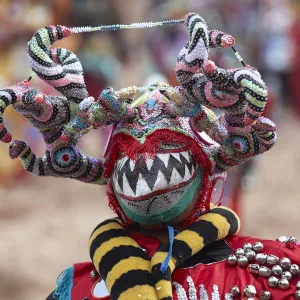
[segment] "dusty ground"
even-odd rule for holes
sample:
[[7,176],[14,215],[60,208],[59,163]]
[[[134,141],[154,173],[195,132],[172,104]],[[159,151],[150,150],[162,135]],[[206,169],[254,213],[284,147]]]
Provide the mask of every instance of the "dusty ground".
[[[87,185],[69,180],[30,178],[26,185],[20,185],[8,190],[0,190],[0,236],[1,240],[0,255],[0,299],[16,300],[21,299],[42,300],[55,286],[55,278],[63,270],[75,262],[88,260],[87,241],[89,235],[94,226],[111,213],[107,207],[104,191],[102,187]],[[299,123],[284,117],[279,127],[279,138],[276,147],[262,159],[256,171],[257,179],[256,185],[250,190],[244,191],[243,206],[243,234],[274,239],[279,235],[292,235],[300,237],[300,167],[300,136]]]

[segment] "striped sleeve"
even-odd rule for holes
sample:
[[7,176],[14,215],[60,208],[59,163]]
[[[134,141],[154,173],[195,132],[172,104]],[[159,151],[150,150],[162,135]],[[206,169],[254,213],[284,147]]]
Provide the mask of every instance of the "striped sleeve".
[[130,236],[127,232],[120,224],[119,219],[110,219],[98,225],[93,232],[89,240],[90,255],[95,267],[101,275],[105,282],[112,300],[131,299],[157,299],[156,293],[152,282],[151,273],[150,258]]

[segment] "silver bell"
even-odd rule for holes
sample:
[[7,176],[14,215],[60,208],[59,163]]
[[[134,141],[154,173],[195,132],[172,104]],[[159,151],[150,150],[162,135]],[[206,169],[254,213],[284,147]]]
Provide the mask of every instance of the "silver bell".
[[252,285],[247,285],[244,290],[244,295],[247,297],[255,297],[256,295],[256,288]]
[[260,264],[264,264],[266,262],[267,258],[267,254],[263,253],[258,253],[255,258],[258,262]]
[[297,290],[294,294],[294,299],[300,299],[300,290]]
[[300,282],[299,280],[296,284],[296,289],[299,290],[300,290]]
[[248,259],[244,256],[240,256],[237,258],[237,262],[238,266],[242,267],[243,268],[247,266],[248,264]]
[[227,264],[231,266],[235,266],[237,262],[237,257],[234,255],[229,255],[227,259]]
[[278,276],[280,276],[281,275],[283,271],[281,267],[282,266],[276,265],[272,267],[272,271],[273,275]]
[[262,300],[267,300],[271,299],[271,293],[269,291],[263,290],[261,291],[260,291],[259,295],[259,299]]
[[284,257],[284,259],[283,257],[280,261],[280,264],[283,269],[289,269],[291,265],[291,263],[289,258]]
[[278,278],[274,277],[276,276],[272,276],[268,278],[268,283],[269,287],[274,288],[278,285],[278,280],[279,282]]
[[293,264],[291,265],[289,270],[291,274],[295,276],[299,275],[300,271],[300,269],[298,265],[297,264]]
[[97,271],[96,270],[92,270],[90,273],[90,278],[94,279],[98,277],[99,275]]
[[244,251],[251,250],[252,250],[252,244],[248,242],[243,245],[243,249]]
[[259,275],[259,270],[260,266],[257,264],[249,264],[248,269],[251,274],[255,275]]
[[276,240],[280,242],[285,243],[285,242],[288,238],[285,236],[281,236],[276,239]]
[[270,269],[264,266],[261,266],[259,269],[259,275],[263,277],[269,277],[271,274],[272,273]]
[[289,282],[292,278],[292,274],[288,271],[284,271],[282,274],[281,278],[286,278]]
[[248,250],[246,251],[245,252],[245,256],[246,256],[249,261],[250,259],[250,261],[255,259],[256,255],[256,253],[252,250]]
[[276,256],[271,254],[270,253],[267,257],[266,263],[269,265],[275,265],[279,262],[279,258]]
[[289,281],[285,278],[283,278],[279,280],[278,283],[278,287],[283,290],[285,290],[289,288]]
[[241,256],[245,254],[245,252],[242,248],[238,248],[235,252],[235,254],[237,257]]
[[261,242],[257,242],[253,244],[253,247],[252,247],[255,252],[259,253],[263,251],[264,247],[262,243]]
[[233,297],[237,297],[240,296],[240,290],[238,286],[234,286],[230,289],[230,293],[231,293]]
[[292,249],[294,249],[296,247],[297,243],[297,239],[294,237],[290,236],[285,242],[285,243],[287,247],[287,248]]

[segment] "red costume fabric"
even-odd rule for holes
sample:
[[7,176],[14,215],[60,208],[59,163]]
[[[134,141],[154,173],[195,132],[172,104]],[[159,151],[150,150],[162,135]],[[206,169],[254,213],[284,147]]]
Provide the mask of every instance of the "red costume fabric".
[[[234,299],[244,299],[243,292],[244,288],[248,285],[253,285],[257,289],[257,298],[261,290],[270,290],[273,300],[282,300],[295,299],[294,294],[296,290],[297,277],[293,277],[290,281],[289,287],[284,291],[278,287],[271,289],[268,285],[268,277],[255,276],[250,273],[247,267],[244,268],[237,266],[232,267],[227,264],[227,259],[220,255],[220,261],[205,263],[197,262],[194,257],[192,262],[187,262],[188,266],[184,266],[175,270],[172,277],[172,280],[178,288],[183,287],[186,294],[186,298],[182,297],[176,288],[177,287],[173,287],[173,300],[179,300],[184,299],[193,300],[189,296],[189,289],[194,288],[198,299],[232,299],[227,297],[232,286],[239,286],[242,295]],[[72,293],[72,300],[80,300],[85,299],[94,300],[98,299],[105,300],[111,299],[108,295],[100,296],[95,296],[95,287],[102,279],[98,277],[94,278],[90,276],[91,271],[96,270],[91,262],[74,264],[74,275]],[[229,252],[233,253],[236,249],[241,248],[246,243],[262,242],[264,246],[264,253],[276,255],[279,259],[285,257],[289,258],[292,264],[300,264],[300,247],[296,247],[292,249],[287,248],[285,244],[279,241],[265,240],[249,237],[235,236],[222,241],[227,247]],[[152,256],[159,246],[159,240],[152,237],[141,235],[134,235],[133,237],[139,244],[143,248]],[[215,246],[216,251],[220,250],[220,243]],[[216,253],[214,260],[219,256]],[[200,251],[198,258],[202,257]],[[210,249],[210,253],[216,252]]]

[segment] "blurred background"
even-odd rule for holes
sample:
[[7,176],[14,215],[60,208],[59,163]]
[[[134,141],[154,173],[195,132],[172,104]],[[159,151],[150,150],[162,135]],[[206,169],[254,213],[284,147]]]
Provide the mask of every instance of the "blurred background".
[[[169,0],[51,0],[0,0],[0,88],[4,87],[29,77],[30,72],[26,56],[26,46],[33,33],[45,25],[58,24],[69,26],[97,26],[105,24],[127,24],[135,22],[182,18],[187,12],[194,11],[200,13],[206,20],[211,29],[220,29],[234,36],[236,40],[236,47],[247,63],[259,69],[268,85],[270,96],[266,116],[274,120],[278,127],[278,142],[270,152],[230,172],[223,199],[224,203],[234,208],[242,217],[242,234],[273,239],[280,235],[293,235],[300,238],[300,150],[300,0]],[[73,263],[88,260],[87,240],[95,225],[112,214],[106,203],[105,188],[81,183],[66,179],[38,178],[25,174],[19,161],[13,161],[8,158],[7,145],[0,144],[0,299],[44,299],[55,287],[55,279],[59,273]],[[131,85],[147,85],[158,80],[176,85],[174,68],[177,55],[187,40],[186,28],[180,25],[170,27],[101,33],[74,34],[58,44],[75,52],[82,62],[90,95],[97,97],[103,88],[110,85],[117,89]],[[5,121],[15,138],[25,139],[42,156],[44,145],[37,131],[11,109],[5,113]],[[91,133],[82,139],[80,146],[90,155],[101,156],[107,137],[107,129]],[[240,66],[231,49],[211,51],[210,58],[223,68]],[[35,79],[32,85],[46,93],[55,94],[50,87]]]

